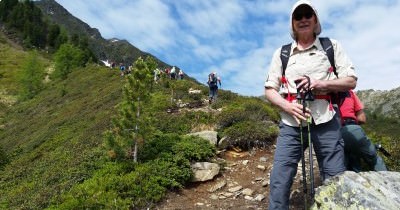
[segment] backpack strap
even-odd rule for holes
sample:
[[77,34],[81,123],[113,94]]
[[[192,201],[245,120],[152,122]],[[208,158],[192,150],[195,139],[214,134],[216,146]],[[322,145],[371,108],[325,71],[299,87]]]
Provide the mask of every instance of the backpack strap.
[[285,72],[289,58],[291,49],[291,43],[287,44],[283,46],[282,45],[280,57],[281,58],[282,66],[282,79],[285,75]]
[[327,37],[320,37],[319,39],[323,49],[327,55],[328,58],[331,65],[330,71],[332,71],[338,79],[338,73],[336,72],[336,68],[334,58],[334,51],[333,46],[331,40]]
[[[331,40],[327,37],[320,37],[319,39],[323,49],[325,52],[331,65],[331,69],[330,69],[335,75],[338,79],[338,73],[337,75],[336,68],[334,58],[334,51],[333,46]],[[285,76],[285,72],[289,58],[291,49],[291,43],[289,44],[283,45],[281,48],[281,52],[280,57],[282,64],[282,78],[286,77]]]

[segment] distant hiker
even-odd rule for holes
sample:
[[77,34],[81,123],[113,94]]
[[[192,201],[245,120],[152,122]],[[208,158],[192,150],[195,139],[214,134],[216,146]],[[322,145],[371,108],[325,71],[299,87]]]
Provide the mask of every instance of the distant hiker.
[[165,71],[167,78],[170,76],[170,69],[168,66],[166,69],[165,67]]
[[181,69],[180,68],[178,75],[179,73],[179,79],[182,80],[183,80],[184,76],[183,70]]
[[128,67],[127,74],[131,74],[133,66],[132,65],[131,63]]
[[221,81],[219,77],[218,77],[216,72],[212,72],[208,75],[208,79],[207,83],[209,86],[209,101],[210,105],[213,101],[216,101],[218,93],[218,82],[221,87]]
[[[269,68],[265,84],[265,95],[270,102],[281,109],[281,118],[279,134],[277,140],[270,180],[269,209],[289,209],[289,197],[292,184],[298,168],[298,163],[303,157],[302,150],[308,146],[307,142],[302,145],[300,133],[304,134],[302,138],[307,138],[308,125],[310,125],[310,134],[320,170],[321,181],[344,172],[346,168],[344,162],[344,143],[340,131],[340,119],[335,108],[329,99],[329,93],[353,89],[356,85],[356,76],[353,65],[338,41],[331,40],[335,54],[335,63],[332,67],[318,36],[321,32],[321,26],[317,11],[308,0],[300,0],[295,3],[290,13],[290,33],[293,40],[289,51],[283,52],[288,60],[288,64],[285,68],[282,63],[281,54],[282,46],[274,52]],[[309,92],[313,94],[315,100],[309,101],[308,109],[303,109],[303,104],[297,103],[297,89],[302,94]],[[331,77],[330,73],[332,68],[336,68],[339,78]],[[309,117],[313,117],[309,123]]]
[[157,83],[160,78],[161,71],[157,68],[154,70],[154,81]]
[[384,164],[383,160],[377,153],[376,147],[366,135],[363,129],[360,124],[366,123],[366,116],[363,110],[364,106],[357,96],[353,91],[349,91],[350,95],[349,97],[345,97],[343,101],[340,105],[341,122],[343,126],[341,129],[342,136],[344,140],[345,146],[345,151],[346,163],[347,169],[357,172],[361,172],[361,159],[367,164],[369,168],[368,170],[381,171],[387,171],[386,165]]
[[125,74],[125,65],[121,63],[120,64],[120,68],[121,76],[124,76]]
[[174,65],[171,69],[170,74],[170,79],[176,79],[176,69]]

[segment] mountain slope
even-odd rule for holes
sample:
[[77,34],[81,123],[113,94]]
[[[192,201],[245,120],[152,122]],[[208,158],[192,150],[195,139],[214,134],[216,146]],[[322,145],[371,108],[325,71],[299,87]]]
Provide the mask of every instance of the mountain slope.
[[0,145],[11,157],[11,161],[0,174],[1,197],[0,202],[3,208],[8,206],[34,208],[44,208],[51,198],[56,198],[61,192],[82,181],[85,177],[89,177],[104,156],[100,148],[102,144],[102,134],[110,125],[110,119],[114,111],[114,106],[120,101],[121,91],[121,81],[115,72],[103,67],[90,66],[72,73],[66,81],[61,81],[53,84],[32,100],[17,104],[6,115],[6,123],[0,133]]
[[42,11],[45,16],[51,21],[58,24],[66,29],[70,36],[74,34],[74,33],[87,35],[89,38],[89,47],[94,53],[98,59],[106,61],[107,60],[116,62],[117,64],[120,63],[130,64],[134,61],[140,56],[145,57],[148,55],[154,57],[158,63],[160,68],[163,68],[169,65],[158,59],[154,56],[148,53],[142,51],[131,44],[125,40],[113,39],[105,40],[101,35],[98,29],[92,28],[87,24],[75,17],[71,14],[63,7],[54,0],[42,0],[34,2]]

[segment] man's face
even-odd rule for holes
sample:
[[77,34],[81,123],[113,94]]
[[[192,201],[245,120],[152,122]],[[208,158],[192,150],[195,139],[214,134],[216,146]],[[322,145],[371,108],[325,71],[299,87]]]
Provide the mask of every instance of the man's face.
[[295,11],[293,13],[292,20],[293,28],[298,37],[298,38],[307,35],[313,35],[314,31],[314,29],[316,26],[316,18],[313,9],[307,5],[302,5],[298,7],[297,7]]

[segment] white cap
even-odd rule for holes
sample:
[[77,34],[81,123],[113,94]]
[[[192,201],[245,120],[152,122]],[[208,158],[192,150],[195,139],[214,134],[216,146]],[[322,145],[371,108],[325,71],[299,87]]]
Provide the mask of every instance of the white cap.
[[290,33],[291,37],[295,40],[296,40],[296,38],[293,27],[292,23],[292,19],[294,11],[301,5],[307,5],[311,8],[312,8],[315,14],[317,23],[315,28],[314,31],[315,35],[319,35],[321,32],[321,27],[318,14],[316,9],[315,8],[311,3],[311,1],[307,0],[298,0],[293,6],[291,12],[289,21]]

